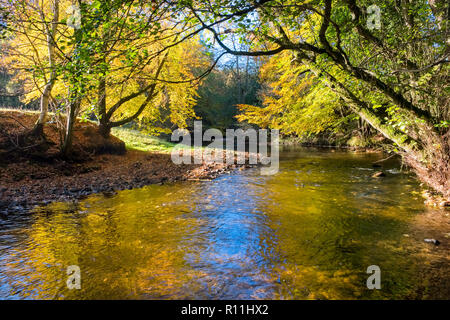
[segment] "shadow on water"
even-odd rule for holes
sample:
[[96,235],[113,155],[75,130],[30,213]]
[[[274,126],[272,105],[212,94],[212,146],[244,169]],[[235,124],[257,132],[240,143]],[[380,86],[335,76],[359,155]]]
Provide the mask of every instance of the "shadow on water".
[[[425,209],[419,196],[419,187],[413,176],[401,172],[397,161],[384,162],[385,179],[373,179],[372,162],[383,158],[377,154],[360,154],[326,150],[299,149],[281,153],[280,172],[272,176],[261,176],[257,168],[225,175],[211,182],[180,183],[121,192],[113,197],[94,196],[74,204],[56,203],[36,210],[31,214],[1,220],[0,229],[0,298],[53,299],[183,299],[403,299],[450,298],[449,263],[449,225],[447,212]],[[382,290],[368,290],[366,286],[366,270],[371,264],[381,267]],[[68,290],[66,284],[66,267],[77,264],[81,270],[82,290]],[[423,238],[439,238],[442,243],[439,247],[424,243]]]

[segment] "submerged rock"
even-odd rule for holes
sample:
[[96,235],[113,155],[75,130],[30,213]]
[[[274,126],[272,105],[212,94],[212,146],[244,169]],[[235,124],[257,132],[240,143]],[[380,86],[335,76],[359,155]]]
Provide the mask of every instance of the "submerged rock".
[[450,207],[450,201],[444,201],[440,203],[440,206],[443,207]]
[[372,179],[373,178],[385,177],[386,175],[384,172],[380,171],[372,175]]

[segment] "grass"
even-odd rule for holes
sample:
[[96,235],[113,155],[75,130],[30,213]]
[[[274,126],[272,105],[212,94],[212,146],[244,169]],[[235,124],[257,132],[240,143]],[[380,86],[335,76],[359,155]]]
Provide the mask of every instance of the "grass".
[[0,108],[0,112],[15,112],[29,114],[38,114],[41,112],[38,110],[34,110],[10,108],[3,107],[5,108]]
[[118,138],[125,142],[127,148],[132,150],[160,152],[168,153],[172,150],[175,145],[174,143],[168,142],[162,139],[148,135],[140,131],[127,128],[112,128],[112,134]]

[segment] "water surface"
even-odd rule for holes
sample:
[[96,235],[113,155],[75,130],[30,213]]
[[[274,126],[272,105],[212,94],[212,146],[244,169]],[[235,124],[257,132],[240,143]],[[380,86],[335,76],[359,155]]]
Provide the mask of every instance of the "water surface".
[[[383,170],[388,174],[385,178],[373,179],[373,163],[384,155],[323,150],[297,149],[281,153],[280,172],[272,176],[261,176],[258,168],[234,172],[210,182],[189,182],[150,187],[122,192],[112,197],[97,195],[76,203],[58,203],[36,209],[31,213],[0,218],[0,298],[41,299],[352,299],[450,299],[448,238],[450,234],[448,211],[426,209],[423,204],[418,183],[413,176],[402,171],[398,161],[385,162]],[[66,267],[77,264],[81,270],[82,290],[68,290],[66,284]],[[381,268],[381,290],[370,290],[366,287],[367,269],[372,264]],[[438,238],[442,243],[439,247],[425,243],[423,238]]]

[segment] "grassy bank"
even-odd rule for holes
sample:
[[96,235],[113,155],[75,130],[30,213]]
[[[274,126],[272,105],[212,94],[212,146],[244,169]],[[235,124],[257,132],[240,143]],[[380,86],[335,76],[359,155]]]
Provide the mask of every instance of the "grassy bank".
[[158,152],[169,153],[172,149],[176,145],[172,143],[159,138],[148,135],[140,131],[127,128],[118,128],[112,128],[112,134],[118,138],[125,142],[127,149],[133,150]]

